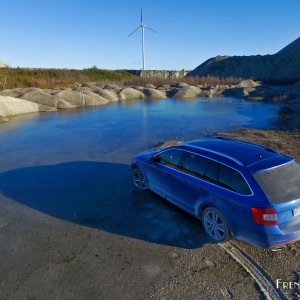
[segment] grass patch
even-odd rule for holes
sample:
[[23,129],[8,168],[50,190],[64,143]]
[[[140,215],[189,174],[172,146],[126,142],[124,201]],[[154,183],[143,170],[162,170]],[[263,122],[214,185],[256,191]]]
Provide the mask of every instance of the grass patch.
[[53,89],[58,89],[62,88],[73,87],[79,84],[107,82],[122,82],[132,77],[133,76],[125,71],[121,70],[114,71],[95,68],[91,68],[82,70],[68,69],[39,69],[17,68],[0,68],[0,89],[20,88],[29,87],[34,87],[46,89],[48,88]]

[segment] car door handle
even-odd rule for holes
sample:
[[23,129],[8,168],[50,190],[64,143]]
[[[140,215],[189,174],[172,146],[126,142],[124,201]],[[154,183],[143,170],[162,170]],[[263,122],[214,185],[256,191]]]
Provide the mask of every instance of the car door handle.
[[169,173],[166,173],[166,176],[171,177],[173,176]]
[[201,187],[200,187],[195,188],[199,191],[207,191],[205,189]]

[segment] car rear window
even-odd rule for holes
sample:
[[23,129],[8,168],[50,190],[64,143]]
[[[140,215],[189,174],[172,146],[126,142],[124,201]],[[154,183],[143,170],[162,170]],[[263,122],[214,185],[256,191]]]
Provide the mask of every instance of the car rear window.
[[292,162],[269,170],[258,172],[254,176],[263,189],[266,194],[269,198],[274,204],[286,202],[294,200],[300,198],[300,165],[294,161]]

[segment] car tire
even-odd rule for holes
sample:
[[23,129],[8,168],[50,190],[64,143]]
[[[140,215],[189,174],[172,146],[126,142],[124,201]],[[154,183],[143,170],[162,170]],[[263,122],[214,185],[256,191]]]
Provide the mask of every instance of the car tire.
[[147,190],[148,188],[147,182],[145,176],[143,172],[139,167],[135,167],[132,171],[131,176],[133,184],[137,189],[142,190]]
[[202,221],[203,227],[208,236],[216,242],[221,243],[229,241],[231,238],[229,227],[225,218],[220,211],[216,208],[212,207],[208,207],[203,211],[202,216]]

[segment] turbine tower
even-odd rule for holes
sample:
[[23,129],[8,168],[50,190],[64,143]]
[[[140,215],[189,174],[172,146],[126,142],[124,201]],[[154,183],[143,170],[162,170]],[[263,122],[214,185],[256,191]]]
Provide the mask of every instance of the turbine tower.
[[143,19],[143,12],[141,7],[141,25],[139,26],[129,35],[127,36],[129,37],[133,34],[139,29],[141,28],[142,30],[142,49],[143,65],[143,70],[145,70],[145,48],[144,39],[145,41],[144,34],[144,30],[147,29],[148,29],[156,33],[158,33],[158,32],[150,28],[144,24]]

